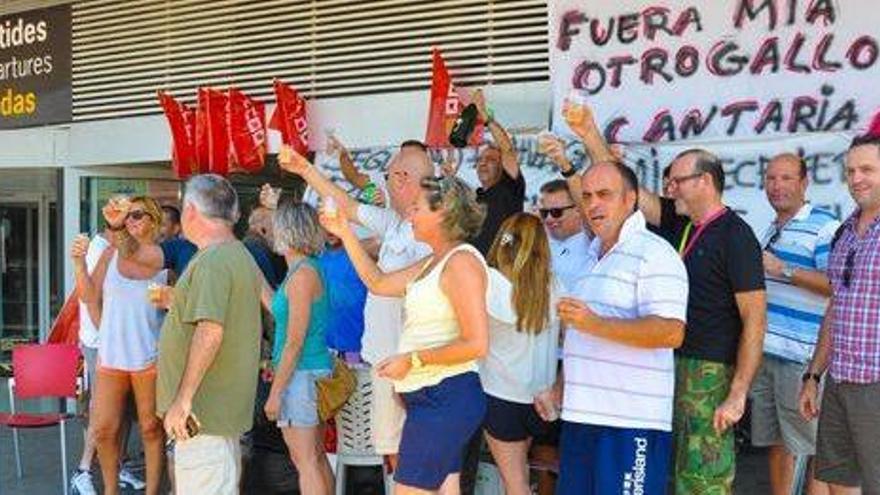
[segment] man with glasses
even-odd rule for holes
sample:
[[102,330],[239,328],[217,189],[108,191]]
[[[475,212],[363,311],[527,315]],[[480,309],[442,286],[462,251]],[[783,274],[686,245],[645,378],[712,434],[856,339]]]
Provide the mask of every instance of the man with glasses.
[[553,273],[566,290],[570,289],[575,281],[586,273],[590,240],[587,235],[583,223],[583,217],[571,195],[566,180],[553,180],[542,185],[540,189],[539,208],[539,213],[549,235],[550,241],[552,269]]
[[[800,412],[809,421],[819,416],[816,467],[816,479],[830,483],[832,495],[858,493],[859,485],[864,495],[880,495],[880,370],[880,136],[865,136],[854,139],[846,156],[845,171],[848,188],[858,208],[843,224],[835,235],[828,268],[832,289],[831,300],[820,330],[819,339],[806,374],[800,396]],[[819,383],[826,368],[828,372],[820,409],[818,398]]]
[[[831,292],[826,273],[831,240],[839,224],[833,214],[806,201],[808,183],[806,163],[796,154],[786,153],[772,158],[767,167],[764,179],[766,195],[777,216],[762,237],[764,269],[766,278],[768,305],[768,324],[764,342],[764,359],[751,392],[752,400],[751,421],[753,446],[769,447],[768,456],[771,488],[774,495],[790,495],[796,478],[795,455],[804,461],[815,452],[816,425],[804,420],[798,413],[797,395],[806,363],[812,355],[821,321]],[[808,493],[816,493],[820,486],[813,486]]]
[[[689,285],[686,331],[683,344],[676,352],[675,366],[674,437],[674,494],[685,495],[697,493],[731,494],[735,470],[734,434],[731,427],[743,416],[748,391],[761,362],[766,321],[766,297],[761,248],[751,229],[743,219],[722,203],[725,176],[720,159],[705,150],[691,149],[681,153],[672,161],[668,181],[669,198],[663,198],[643,188],[639,188],[638,205],[648,223],[657,226],[678,251],[687,269]],[[565,111],[567,124],[582,140],[593,163],[600,163],[612,156],[589,110]]]

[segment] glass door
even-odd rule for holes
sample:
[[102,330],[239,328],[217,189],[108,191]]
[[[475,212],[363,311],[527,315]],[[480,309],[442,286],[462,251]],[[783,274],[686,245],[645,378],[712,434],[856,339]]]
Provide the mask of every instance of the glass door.
[[32,342],[37,341],[40,335],[40,255],[39,203],[0,203],[0,339],[4,340],[3,350],[8,350],[10,346],[22,341]]

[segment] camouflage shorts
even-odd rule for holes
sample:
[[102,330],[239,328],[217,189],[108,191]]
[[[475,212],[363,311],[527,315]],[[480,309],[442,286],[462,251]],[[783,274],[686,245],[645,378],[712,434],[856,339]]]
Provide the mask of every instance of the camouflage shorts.
[[735,471],[734,430],[729,429],[719,436],[713,429],[714,410],[727,398],[734,372],[734,366],[687,357],[675,356],[675,395],[673,428],[674,450],[674,473],[675,495],[731,495]]

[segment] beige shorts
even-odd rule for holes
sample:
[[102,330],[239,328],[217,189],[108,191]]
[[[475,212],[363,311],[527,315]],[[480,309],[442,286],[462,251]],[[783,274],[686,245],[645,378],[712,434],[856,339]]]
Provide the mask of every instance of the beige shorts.
[[213,495],[237,495],[239,491],[239,480],[241,473],[241,453],[239,437],[228,437],[208,435],[198,435],[191,439],[176,443],[174,453],[175,493],[183,495],[188,494]]
[[399,448],[405,416],[405,410],[401,400],[394,391],[392,381],[377,376],[375,368],[371,368],[372,387],[373,389],[370,416],[371,436],[374,448],[377,454],[384,455],[397,454]]
[[813,455],[815,451],[817,430],[817,421],[804,421],[799,412],[799,394],[802,383],[801,377],[806,369],[806,365],[782,360],[774,357],[765,355],[760,369],[752,385],[751,395],[752,399],[751,420],[752,444],[761,447],[781,445],[792,455]]

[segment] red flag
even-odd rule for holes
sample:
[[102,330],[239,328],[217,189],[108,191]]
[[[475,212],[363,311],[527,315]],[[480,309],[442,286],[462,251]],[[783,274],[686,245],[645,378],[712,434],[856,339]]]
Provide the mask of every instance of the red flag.
[[75,288],[74,291],[66,298],[61,310],[52,325],[48,336],[47,343],[55,343],[78,344],[79,340],[80,321],[79,318],[79,302],[78,293]]
[[200,171],[227,176],[229,171],[229,136],[227,126],[227,96],[222,92],[209,88],[198,88],[198,104],[196,114],[196,154],[199,165]]
[[[442,148],[452,147],[449,141],[449,134],[456,120],[465,106],[470,105],[470,97],[463,91],[457,90],[454,86],[442,55],[438,48],[433,48],[433,59],[432,82],[430,96],[428,123],[426,133],[425,142],[429,147]],[[479,118],[469,141],[470,146],[477,146],[482,143],[483,123]]]
[[264,167],[267,145],[267,135],[265,121],[265,107],[263,103],[252,99],[239,90],[230,87],[228,97],[228,125],[230,145],[235,169],[247,172],[255,172],[260,170]]
[[870,136],[876,137],[880,138],[880,111],[875,115],[870,125],[866,134]]
[[292,147],[298,153],[304,155],[309,151],[309,134],[305,100],[299,96],[295,89],[276,79],[273,83],[276,97],[276,106],[269,123],[269,128],[277,130],[281,132],[283,143]]
[[184,179],[197,170],[194,129],[194,111],[188,108],[185,104],[177,102],[172,96],[159,90],[158,95],[159,102],[162,107],[172,134],[172,168],[177,178]]

